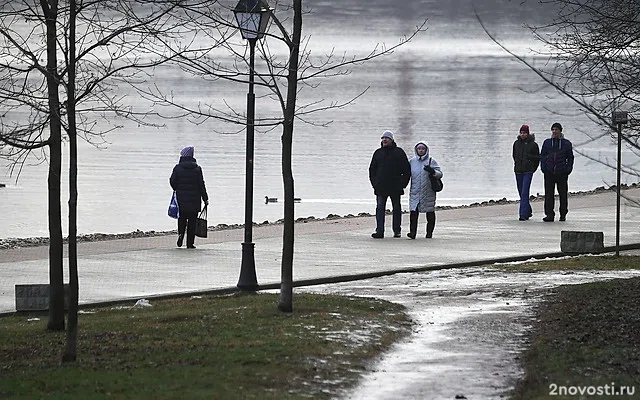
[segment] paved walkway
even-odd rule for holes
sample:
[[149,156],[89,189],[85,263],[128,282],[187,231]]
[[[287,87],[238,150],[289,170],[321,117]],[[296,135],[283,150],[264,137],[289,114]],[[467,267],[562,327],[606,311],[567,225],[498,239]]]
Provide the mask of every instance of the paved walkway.
[[[534,216],[530,221],[517,221],[517,204],[497,205],[438,211],[434,239],[425,239],[423,233],[414,240],[406,238],[408,215],[403,216],[403,238],[374,239],[369,236],[375,226],[374,217],[366,217],[296,223],[294,278],[297,284],[348,280],[360,275],[375,276],[405,271],[463,265],[476,265],[488,261],[558,255],[560,250],[560,234],[561,230],[604,231],[605,246],[615,246],[616,192],[605,192],[596,194],[571,196],[569,200],[570,211],[565,222],[542,223],[542,202],[533,202]],[[242,229],[210,232],[207,239],[196,239],[196,250],[175,247],[176,236],[167,236],[79,243],[80,302],[84,304],[186,292],[234,288],[238,281],[241,259]],[[15,311],[14,284],[48,283],[48,247],[33,247],[20,249],[0,250],[0,312]],[[262,288],[277,287],[279,281],[282,244],[282,224],[254,227],[255,259],[258,282]],[[626,205],[622,199],[620,245],[640,243],[640,209]],[[640,189],[629,189],[624,192],[632,198],[640,198]],[[418,232],[424,232],[426,219],[422,214]],[[390,233],[391,216],[387,216],[387,229]]]

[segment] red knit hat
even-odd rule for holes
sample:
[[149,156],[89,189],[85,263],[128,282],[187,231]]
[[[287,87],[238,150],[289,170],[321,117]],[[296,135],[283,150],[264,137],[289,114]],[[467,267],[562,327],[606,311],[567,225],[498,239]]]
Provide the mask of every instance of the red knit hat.
[[529,128],[530,127],[526,124],[523,124],[520,129],[520,132],[524,132],[523,131],[527,133],[528,134],[530,133]]

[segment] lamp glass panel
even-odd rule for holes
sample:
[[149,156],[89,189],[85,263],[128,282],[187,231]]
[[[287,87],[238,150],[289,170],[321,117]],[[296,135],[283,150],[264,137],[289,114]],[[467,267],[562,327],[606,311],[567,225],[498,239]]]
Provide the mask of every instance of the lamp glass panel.
[[272,11],[264,9],[262,15],[261,25],[259,29],[259,38],[263,37],[265,32],[267,32],[267,26],[269,22],[271,13],[271,12]]
[[258,38],[259,34],[260,23],[261,15],[258,13],[237,13],[236,16],[237,21],[243,37],[245,39],[254,39]]

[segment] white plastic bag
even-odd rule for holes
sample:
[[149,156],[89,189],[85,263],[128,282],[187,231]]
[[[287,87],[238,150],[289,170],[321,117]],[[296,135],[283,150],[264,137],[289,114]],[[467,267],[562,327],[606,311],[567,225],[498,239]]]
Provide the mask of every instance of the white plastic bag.
[[152,306],[147,299],[139,299],[135,304],[133,307],[150,307]]

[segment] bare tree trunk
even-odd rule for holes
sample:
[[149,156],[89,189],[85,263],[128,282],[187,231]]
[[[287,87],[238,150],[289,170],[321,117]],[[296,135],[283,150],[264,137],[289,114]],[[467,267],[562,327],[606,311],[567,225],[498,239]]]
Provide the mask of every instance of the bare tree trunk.
[[[84,137],[89,142],[118,127],[116,123],[103,129],[90,115],[95,114],[97,119],[109,114],[117,119],[124,118],[155,127],[118,97],[108,95],[118,83],[125,83],[136,87],[139,72],[156,67],[189,50],[182,43],[184,31],[182,22],[176,19],[184,2],[145,2],[154,6],[142,7],[138,2],[125,0],[80,2],[51,0],[0,0],[2,12],[0,59],[0,102],[5,112],[17,110],[27,116],[9,124],[0,124],[0,144],[16,149],[0,156],[23,164],[32,150],[40,149],[48,161],[49,303],[48,330],[62,331],[65,327],[65,306],[68,300],[65,295],[61,195],[62,146],[64,118],[68,117],[72,156],[69,205],[71,306],[77,308],[77,254],[76,245],[77,201],[77,136]],[[175,40],[176,53],[166,57],[165,50]],[[76,310],[70,309],[70,323],[75,324]],[[15,20],[25,25],[15,30]],[[197,4],[210,10],[209,4]],[[68,92],[70,99],[65,99],[65,88]],[[77,40],[78,49],[72,49]],[[77,107],[84,102],[87,107]],[[70,86],[63,87],[63,80]],[[139,57],[143,53],[150,57]],[[110,16],[106,20],[100,16]],[[41,32],[46,36],[41,40]]]
[[49,139],[50,161],[48,179],[48,215],[50,240],[49,249],[49,275],[50,279],[49,294],[49,318],[47,326],[47,330],[59,331],[64,330],[64,293],[63,270],[63,239],[61,221],[61,167],[62,163],[61,148],[62,127],[60,117],[60,103],[58,89],[57,60],[57,1],[50,1],[48,7],[46,2],[41,2],[46,19],[47,35],[47,81],[50,116],[50,135]]
[[284,113],[284,121],[282,141],[282,166],[285,202],[284,207],[283,249],[281,271],[281,288],[278,309],[284,312],[293,312],[293,269],[294,247],[294,224],[295,220],[294,207],[294,180],[292,170],[292,147],[298,77],[299,48],[302,26],[302,0],[294,0],[294,22],[292,42],[290,48],[287,96],[287,101]]
[[69,5],[70,12],[69,25],[69,65],[67,89],[68,105],[67,103],[68,131],[70,150],[69,187],[69,298],[68,321],[65,350],[62,358],[62,362],[72,362],[76,360],[77,354],[77,335],[79,290],[78,275],[77,240],[77,199],[78,195],[77,188],[77,140],[75,95],[75,84],[76,48],[75,44],[76,36],[76,0],[70,0]]

